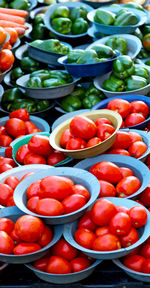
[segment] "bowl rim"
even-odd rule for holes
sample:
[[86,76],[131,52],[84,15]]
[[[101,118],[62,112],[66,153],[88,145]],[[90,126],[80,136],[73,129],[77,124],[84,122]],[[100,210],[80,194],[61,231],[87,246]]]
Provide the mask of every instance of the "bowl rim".
[[118,267],[122,269],[126,272],[127,272],[137,275],[146,277],[150,277],[150,272],[149,274],[147,273],[139,272],[131,269],[127,267],[122,263],[120,259],[112,259],[113,263],[118,266]]

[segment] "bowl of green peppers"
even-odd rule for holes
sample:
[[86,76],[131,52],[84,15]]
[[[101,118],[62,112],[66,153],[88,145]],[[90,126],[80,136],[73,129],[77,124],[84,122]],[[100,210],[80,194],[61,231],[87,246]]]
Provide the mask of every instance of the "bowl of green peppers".
[[13,9],[18,9],[30,11],[37,6],[37,0],[14,0],[10,3],[9,7]]

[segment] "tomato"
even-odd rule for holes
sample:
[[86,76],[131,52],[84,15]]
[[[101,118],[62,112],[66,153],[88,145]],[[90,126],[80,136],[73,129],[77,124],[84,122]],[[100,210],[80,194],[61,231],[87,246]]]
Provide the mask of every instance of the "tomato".
[[0,174],[4,172],[13,168],[11,165],[7,164],[3,164],[1,165],[0,166]]
[[70,261],[74,259],[76,256],[77,258],[78,250],[69,244],[65,239],[61,238],[52,248],[51,253],[52,251],[52,255],[58,256],[62,257],[68,261]]
[[85,228],[78,228],[80,229],[76,230],[74,237],[76,242],[80,245],[88,249],[91,249],[94,241],[95,239],[95,234],[91,231]]
[[107,161],[103,161],[95,164],[90,168],[89,172],[93,174],[98,180],[102,180],[107,181],[113,184],[115,184],[119,182],[122,178],[122,175],[118,166],[115,164],[111,162]]
[[71,264],[65,259],[61,257],[57,256],[51,256],[49,259],[48,266],[47,264],[46,271],[47,273],[58,274],[66,274],[71,273]]
[[129,208],[128,208],[124,206],[116,206],[117,212],[121,212],[126,213],[129,215]]
[[143,141],[142,136],[136,132],[135,132],[131,131],[133,132],[128,132],[130,136],[131,142],[131,144],[137,141]]
[[8,200],[6,204],[6,207],[10,207],[15,206],[17,205],[15,204],[13,196],[11,196]]
[[42,220],[37,217],[30,215],[24,215],[17,219],[15,226],[15,230],[18,235],[23,241],[30,242],[35,242],[39,240],[44,230],[44,225],[42,221]]
[[60,140],[60,145],[61,147],[66,148],[67,143],[72,137],[71,132],[70,134],[70,129],[66,129],[61,135]]
[[140,250],[140,255],[147,259],[148,258],[150,258],[150,244],[146,244],[142,245],[142,246]]
[[72,188],[73,184],[74,184],[72,180],[67,177],[59,176],[47,176],[42,179],[40,183],[40,187],[39,196],[43,198],[47,197],[48,198],[53,198],[61,201],[62,200],[71,194],[72,194]]
[[82,257],[78,257],[74,259],[71,261],[71,268],[74,273],[76,273],[86,269],[89,267],[90,267],[91,264],[88,258]]
[[129,212],[129,215],[131,219],[132,225],[133,226],[136,228],[137,228],[141,227],[145,225],[147,221],[147,213],[144,207],[140,206],[142,207],[138,206],[134,206],[136,207],[131,208]]
[[140,141],[135,141],[137,142],[132,143],[129,148],[129,150],[128,150],[132,157],[139,158],[146,152],[148,148],[146,144],[144,142]]
[[12,254],[14,247],[14,243],[11,237],[4,231],[0,231],[0,253],[5,254]]
[[10,136],[6,135],[0,135],[0,146],[3,147],[8,147],[13,140]]
[[5,124],[5,126],[7,133],[11,136],[15,138],[16,137],[20,135],[24,135],[26,134],[25,131],[25,126],[24,121],[21,120],[16,118],[12,118],[8,120],[7,120]]
[[95,125],[98,126],[102,124],[107,124],[112,125],[111,121],[109,119],[105,118],[99,118],[95,121]]
[[12,158],[12,147],[10,146],[6,148],[5,151],[5,157]]
[[149,33],[145,35],[142,40],[142,43],[144,47],[147,51],[150,51],[150,34]]
[[31,243],[27,243],[21,242],[23,243],[20,243],[15,247],[13,251],[14,255],[22,255],[26,254],[33,253],[41,249],[41,246],[39,244],[30,242]]
[[67,197],[62,201],[62,205],[64,206],[64,213],[66,214],[71,213],[80,209],[86,204],[86,199],[83,195],[77,194],[73,194]]
[[3,217],[4,218],[0,218],[0,231],[4,231],[8,234],[10,234],[14,228],[14,222],[11,220],[7,218]]
[[0,45],[1,45],[6,41],[7,35],[6,30],[4,28],[0,27]]
[[114,185],[108,182],[103,180],[99,180],[100,186],[100,193],[98,197],[115,197],[116,193],[116,189],[115,189]]
[[5,71],[9,69],[13,65],[15,58],[12,52],[13,51],[11,51],[8,49],[3,49],[0,53],[0,69],[1,71]]
[[125,128],[125,124],[123,120],[122,121],[120,128]]
[[28,144],[25,144],[22,146],[17,150],[16,157],[17,162],[21,164],[24,164],[24,159],[26,155],[30,153],[28,146]]
[[149,184],[146,189],[142,192],[140,196],[140,200],[143,204],[144,206],[149,207],[150,207],[150,184]]
[[0,183],[0,204],[4,206],[6,206],[8,200],[13,194],[13,189],[9,186],[6,184]]
[[115,132],[115,128],[111,125],[107,124],[102,124],[98,126],[97,129],[97,137],[98,137],[103,140],[103,141],[107,139]]
[[49,226],[45,225],[44,227],[44,231],[41,236],[41,237],[38,242],[39,243],[41,247],[45,247],[46,246],[51,242],[53,238],[53,234],[52,231]]
[[123,198],[133,194],[138,191],[141,186],[141,182],[140,181],[137,177],[133,176],[129,176],[124,178],[117,184],[116,189],[116,191],[118,196]]
[[118,236],[123,236],[127,234],[128,234],[131,229],[131,220],[128,214],[123,212],[119,212],[115,215],[114,215],[110,222],[110,231],[114,234]]
[[27,198],[30,198],[35,196],[39,196],[39,193],[41,180],[38,180],[33,183],[31,184],[30,185],[27,190],[26,192]]
[[28,144],[28,147],[30,151],[36,154],[42,155],[43,156],[47,156],[51,154],[53,152],[53,148],[51,146],[49,142],[49,138],[48,136],[40,135],[36,134],[38,135],[33,135]]
[[30,121],[26,121],[24,122],[26,130],[26,134],[30,134],[35,133],[32,131],[35,131],[33,130],[37,128],[34,123],[33,123]]
[[97,137],[94,137],[90,139],[87,143],[87,148],[92,147],[101,143],[103,141],[101,139]]
[[146,159],[146,165],[150,165],[150,154],[149,154]]
[[6,178],[4,182],[4,184],[6,184],[12,188],[14,190],[16,187],[20,182],[18,178],[14,176],[10,176]]
[[116,154],[128,156],[131,156],[129,152],[128,151],[124,149],[114,148],[113,150],[113,148],[109,150],[108,154]]
[[150,274],[150,259],[146,259],[142,265],[142,267],[141,271],[144,273]]
[[3,49],[7,49],[11,50],[12,48],[12,44],[11,46],[10,41],[8,41],[3,45]]
[[25,178],[35,173],[33,172],[29,172],[25,174],[20,180],[20,182],[24,180]]
[[0,126],[0,135],[7,135],[5,126]]
[[130,127],[141,123],[145,121],[145,117],[141,114],[137,113],[132,113],[128,115],[125,120],[125,125],[126,127]]
[[96,134],[97,128],[94,122],[90,119],[86,117],[82,116],[75,116],[70,123],[70,131],[72,135],[72,136],[77,137],[82,139],[87,140],[95,136]]
[[97,237],[110,233],[110,229],[109,226],[104,226],[102,227],[98,227],[95,231],[95,233],[96,237]]
[[64,153],[60,151],[55,151],[49,156],[48,156],[47,160],[47,164],[53,166],[61,162],[65,159],[66,159],[66,157]]
[[108,200],[103,198],[96,201],[91,210],[92,219],[95,224],[102,226],[107,226],[109,223],[111,219],[116,213],[116,208],[114,204]]
[[143,257],[140,255],[133,255],[129,256],[126,256],[125,260],[123,262],[124,265],[130,269],[136,271],[141,272],[142,266],[143,265],[145,261],[144,257]]
[[119,239],[116,235],[109,233],[107,234],[105,234],[101,236],[98,236],[94,241],[92,247],[93,250],[100,251],[108,251],[117,250],[121,248],[121,245]]
[[74,138],[76,137],[72,138],[67,142],[66,149],[69,150],[78,150],[86,148],[86,144],[85,140],[84,140],[80,138]]
[[44,157],[38,154],[35,154],[31,152],[30,154],[30,152],[28,153],[27,154],[24,159],[24,165],[33,164],[46,164],[46,161]]
[[95,230],[97,226],[92,220],[91,211],[87,211],[80,219],[78,222],[78,228],[85,228],[89,230],[93,231]]
[[40,199],[40,197],[36,196],[34,196],[30,198],[27,202],[27,208],[31,211],[35,213],[36,213],[37,204]]
[[25,109],[17,109],[19,110],[15,110],[9,114],[9,118],[17,118],[24,121],[28,121],[30,116],[27,110]]
[[129,113],[130,113],[131,109],[131,105],[127,100],[121,99],[116,99],[118,98],[111,100],[107,105],[107,109],[109,109],[117,112],[121,115],[123,119],[126,118]]
[[37,203],[36,209],[36,213],[40,215],[51,216],[58,216],[63,214],[64,212],[64,208],[61,202],[55,199],[49,198],[43,198],[45,199],[40,199]]
[[16,233],[15,229],[14,228],[10,234],[11,237],[15,244],[16,245],[20,243],[22,241]]
[[14,44],[17,40],[18,38],[18,34],[14,28],[7,27],[6,29],[5,27],[5,31],[8,32],[9,36],[10,34],[10,41],[9,39],[10,43],[10,44]]
[[45,272],[46,270],[47,265],[49,260],[49,257],[45,256],[40,259],[36,260],[33,264],[34,267],[38,270]]
[[130,168],[124,167],[120,167],[120,170],[122,174],[123,178],[126,177],[130,176],[134,176],[133,172]]
[[128,255],[135,255],[140,253],[140,246],[137,247],[131,251]]
[[138,113],[142,114],[146,119],[149,113],[149,108],[147,104],[143,101],[136,100],[136,101],[131,102],[131,113]]
[[137,242],[139,239],[138,233],[136,229],[133,227],[132,227],[128,234],[124,236],[121,236],[120,239],[122,246],[125,248],[130,246]]
[[90,194],[88,190],[82,185],[80,184],[75,184],[77,185],[73,185],[72,188],[72,193],[75,194],[79,194],[85,197],[87,202],[90,198]]
[[9,158],[5,158],[2,156],[0,156],[0,165],[7,164],[11,165],[13,167],[17,166],[16,165],[15,161],[13,159]]
[[112,147],[115,148],[128,149],[131,143],[131,138],[129,133],[124,131],[117,131],[116,136],[116,137],[115,141]]

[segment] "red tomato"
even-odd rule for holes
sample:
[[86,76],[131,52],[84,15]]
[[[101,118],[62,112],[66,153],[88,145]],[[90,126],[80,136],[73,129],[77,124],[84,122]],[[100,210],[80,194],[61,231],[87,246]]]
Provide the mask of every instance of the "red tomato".
[[126,177],[130,176],[134,176],[133,172],[130,168],[124,167],[120,167],[120,170],[122,174],[123,178]]
[[7,120],[5,124],[5,127],[8,134],[9,135],[15,138],[16,137],[20,135],[24,135],[26,134],[24,121],[21,120],[16,118],[12,118],[8,120]]
[[82,139],[87,140],[95,136],[96,134],[97,128],[94,122],[90,119],[86,117],[82,116],[78,115],[80,116],[75,116],[70,123],[70,131],[72,135],[72,136],[77,137]]
[[12,147],[10,146],[6,148],[5,151],[5,157],[12,158]]
[[24,180],[25,178],[35,173],[33,172],[29,172],[25,174],[20,180],[20,182]]
[[149,113],[149,108],[147,104],[143,101],[136,100],[136,101],[131,102],[131,113],[138,113],[142,114],[146,119]]
[[74,184],[72,180],[67,177],[59,176],[47,176],[42,179],[40,183],[40,187],[39,196],[43,198],[47,197],[48,198],[53,198],[61,201],[62,200],[71,194],[72,194],[72,188],[73,184]]
[[0,204],[4,206],[6,206],[8,200],[13,194],[13,189],[9,186],[6,184],[0,183]]
[[103,141],[107,139],[115,132],[115,128],[111,125],[107,124],[102,124],[98,126],[97,129],[97,137],[98,137],[103,140]]
[[7,207],[16,206],[15,202],[14,201],[13,196],[11,196],[8,200],[6,206]]
[[36,196],[32,197],[27,201],[27,208],[31,211],[35,213],[36,213],[37,205],[37,204],[40,199],[40,197]]
[[95,231],[95,233],[96,237],[97,237],[110,233],[110,229],[109,226],[104,226],[102,227],[98,227]]
[[54,151],[47,159],[47,164],[51,166],[53,166],[59,163],[65,159],[66,157],[64,153],[60,151]]
[[78,210],[83,207],[86,203],[86,199],[83,195],[77,194],[73,194],[67,197],[62,201],[62,205],[64,206],[64,213],[66,214],[71,213]]
[[96,145],[97,145],[103,141],[101,139],[97,137],[94,137],[90,139],[87,143],[87,148],[92,147]]
[[144,142],[140,141],[135,141],[137,142],[132,143],[129,148],[129,150],[128,150],[132,157],[138,158],[142,156],[147,150],[148,148],[146,144]]
[[146,189],[142,192],[140,196],[140,200],[143,204],[144,206],[149,207],[150,207],[150,184],[149,184]]
[[103,161],[95,164],[90,168],[89,172],[93,174],[98,180],[102,180],[107,181],[113,184],[115,184],[119,182],[122,178],[122,175],[118,166],[111,162],[107,161]]
[[39,193],[41,180],[38,180],[33,183],[31,184],[30,185],[27,190],[26,192],[27,196],[27,198],[30,198],[35,196],[39,196]]
[[16,118],[20,119],[24,121],[28,121],[30,116],[29,115],[28,111],[25,109],[19,109],[17,110],[16,110],[12,112],[9,114],[9,118]]
[[33,253],[41,249],[41,246],[39,244],[30,242],[31,243],[27,243],[21,242],[23,243],[20,243],[15,247],[13,251],[14,255],[22,255],[26,254]]
[[46,161],[44,157],[40,155],[32,153],[33,152],[29,153],[31,152],[27,153],[27,154],[24,159],[24,165],[33,164],[46,164]]
[[67,142],[66,149],[69,150],[78,150],[86,148],[86,144],[85,140],[79,139],[81,138],[74,138],[76,137],[72,138]]
[[126,127],[130,127],[141,123],[145,121],[145,117],[141,114],[137,113],[132,113],[128,115],[125,120],[125,125]]
[[123,212],[119,212],[115,215],[114,215],[110,222],[110,231],[114,234],[118,236],[123,236],[127,234],[128,234],[131,229],[131,220],[128,214]]
[[80,245],[88,249],[91,249],[94,241],[95,239],[95,234],[91,231],[87,229],[83,228],[80,228],[75,232],[75,236],[74,237],[76,242]]
[[58,256],[62,257],[68,261],[70,261],[74,259],[76,256],[77,258],[78,250],[69,244],[65,239],[61,238],[52,248],[51,253],[52,251],[52,255]]
[[89,230],[93,231],[95,230],[97,226],[92,220],[91,211],[87,211],[80,219],[78,222],[78,228],[85,228]]
[[11,237],[15,244],[15,245],[20,243],[22,241],[16,233],[16,232],[14,228],[10,234]]
[[107,105],[107,109],[109,109],[117,112],[121,115],[123,119],[130,113],[131,109],[131,105],[127,100],[121,99],[116,99],[118,98],[111,100]]
[[47,264],[46,271],[47,273],[58,274],[66,274],[71,273],[71,264],[65,259],[61,257],[57,256],[51,256],[49,259],[48,266]]
[[5,254],[12,254],[14,247],[14,243],[11,237],[4,231],[0,231],[0,253]]
[[0,69],[2,72],[8,70],[13,64],[15,59],[13,54],[12,51],[11,51],[8,49],[3,49],[0,53]]
[[14,228],[14,222],[11,220],[7,218],[3,217],[4,218],[0,218],[0,231],[4,231],[8,234],[10,234]]
[[129,215],[129,208],[128,208],[124,206],[116,206],[117,212],[121,212],[126,213]]
[[128,149],[130,144],[131,144],[131,138],[129,133],[124,131],[117,131],[116,136],[115,142],[114,143],[112,147],[115,148]]
[[102,124],[107,124],[112,125],[111,121],[109,119],[105,118],[99,118],[95,121],[95,125],[98,126]]
[[147,221],[147,213],[144,207],[140,206],[142,207],[138,206],[134,206],[136,207],[131,208],[129,212],[129,215],[131,219],[132,225],[133,226],[136,228],[137,228],[141,227],[145,225]]
[[146,165],[150,165],[150,154],[149,154],[146,159]]
[[72,193],[75,194],[79,194],[85,197],[87,202],[90,198],[90,194],[88,190],[82,185],[78,184],[75,185],[73,185],[72,188]]
[[36,209],[36,213],[40,215],[51,216],[58,216],[63,214],[64,212],[64,208],[60,201],[56,200],[57,199],[47,198],[43,198],[45,199],[40,199],[37,204]]
[[40,259],[36,260],[33,264],[34,267],[38,270],[45,272],[46,270],[47,265],[49,260],[49,257],[45,256]]
[[3,147],[8,147],[13,140],[10,136],[6,135],[0,135],[0,146]]
[[34,123],[33,123],[30,121],[25,121],[24,124],[25,122],[26,134],[31,134],[35,132],[33,132],[35,128],[36,130],[37,128]]
[[0,126],[0,135],[7,135],[5,126]]
[[108,154],[116,154],[128,156],[131,156],[129,152],[128,151],[124,149],[114,148],[113,150],[113,148],[109,150]]
[[134,227],[132,227],[130,231],[127,235],[123,236],[120,237],[120,240],[123,247],[125,248],[130,246],[137,242],[139,239],[138,233]]
[[93,206],[91,210],[92,219],[95,224],[102,226],[107,226],[109,223],[111,219],[116,213],[116,208],[114,204],[108,200],[103,198],[96,201],[96,202]]
[[2,164],[4,165],[0,165],[0,174],[8,170],[13,168],[11,165],[7,164]]
[[118,237],[117,236],[110,233],[106,234],[105,234],[96,238],[93,243],[92,248],[93,250],[100,251],[108,251],[117,250],[121,248],[121,245]]
[[100,193],[98,197],[115,197],[116,193],[116,189],[115,189],[114,185],[108,182],[103,180],[99,180],[100,186]]
[[12,188],[14,190],[16,187],[20,182],[18,178],[14,176],[10,176],[6,178],[4,182],[4,184],[6,184]]
[[17,219],[15,226],[15,230],[18,235],[23,241],[30,242],[35,242],[39,240],[44,230],[44,225],[42,221],[42,220],[37,217],[30,215],[24,215]]
[[131,144],[137,141],[143,141],[142,136],[136,132],[135,132],[131,131],[133,132],[128,132],[130,136],[131,142]]
[[13,167],[17,166],[16,165],[15,161],[14,160],[10,158],[6,158],[2,156],[0,156],[0,165],[7,164],[11,165]]
[[150,258],[150,244],[146,244],[142,245],[142,246],[140,250],[140,255],[147,259],[148,258]]
[[142,265],[142,267],[141,271],[144,273],[150,274],[150,259],[146,259]]
[[39,243],[41,247],[45,247],[46,246],[51,242],[53,238],[53,234],[52,231],[49,226],[45,225],[44,227],[44,231],[41,236],[41,237],[38,242]]
[[74,259],[71,261],[71,268],[74,273],[76,273],[86,269],[89,267],[90,267],[91,264],[88,258],[82,257],[78,257]]
[[24,145],[20,147],[17,151],[16,155],[16,159],[18,163],[23,164],[24,163],[24,159],[26,155],[30,153],[28,146],[28,144],[24,144]]
[[28,144],[28,147],[30,151],[36,154],[42,155],[43,156],[47,156],[51,154],[53,152],[53,148],[51,146],[49,142],[49,138],[48,136],[40,135],[36,134],[38,135],[33,135]]
[[123,262],[124,265],[130,269],[136,271],[141,272],[142,266],[143,265],[145,261],[144,257],[143,257],[139,255],[133,255],[129,256],[126,256],[125,260]]
[[125,128],[125,124],[123,120],[122,121],[120,128]]
[[141,186],[140,180],[137,177],[133,176],[129,176],[124,178],[117,184],[116,189],[117,195],[122,198],[126,197],[133,194],[138,191]]
[[66,129],[61,135],[60,140],[60,145],[61,147],[66,148],[67,143],[72,137],[71,132],[70,134],[70,129]]

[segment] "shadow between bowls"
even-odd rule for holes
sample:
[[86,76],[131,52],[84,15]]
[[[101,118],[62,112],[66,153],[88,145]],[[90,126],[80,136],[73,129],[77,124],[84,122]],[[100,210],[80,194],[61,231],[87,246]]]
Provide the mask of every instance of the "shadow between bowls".
[[[14,192],[14,200],[18,208],[25,213],[36,216],[40,218],[47,224],[57,225],[60,224],[65,224],[73,221],[77,219],[81,216],[83,215],[90,205],[92,205],[98,196],[100,191],[100,185],[98,181],[95,176],[94,176],[90,173],[81,169],[78,169],[70,167],[64,167],[60,168],[51,168],[45,171],[35,173],[34,175],[31,175],[31,177],[27,179],[27,178],[20,182],[18,186],[16,188]],[[60,176],[64,176],[69,178],[73,180],[75,184],[80,184],[86,187],[86,188],[89,192],[91,196],[89,200],[83,207],[78,210],[68,214],[64,214],[59,216],[47,216],[39,215],[30,211],[26,206],[27,201],[26,190],[29,186],[29,185],[38,180],[40,180],[48,176],[53,176],[51,175]]]
[[[140,238],[137,242],[130,246],[126,248],[122,248],[117,250],[109,251],[96,251],[85,248],[79,245],[74,239],[74,235],[77,228],[78,221],[75,221],[72,223],[65,225],[63,233],[64,237],[72,246],[81,251],[90,257],[94,258],[95,259],[105,259],[107,260],[119,258],[128,254],[133,250],[140,245],[148,238],[150,233],[149,231],[150,219],[150,215],[149,211],[145,208],[147,212],[147,222],[145,226],[138,229],[137,230],[140,237]],[[132,200],[112,197],[105,197],[105,199],[107,199],[113,203],[117,206],[124,206],[130,209],[131,208],[135,206],[144,206]]]

